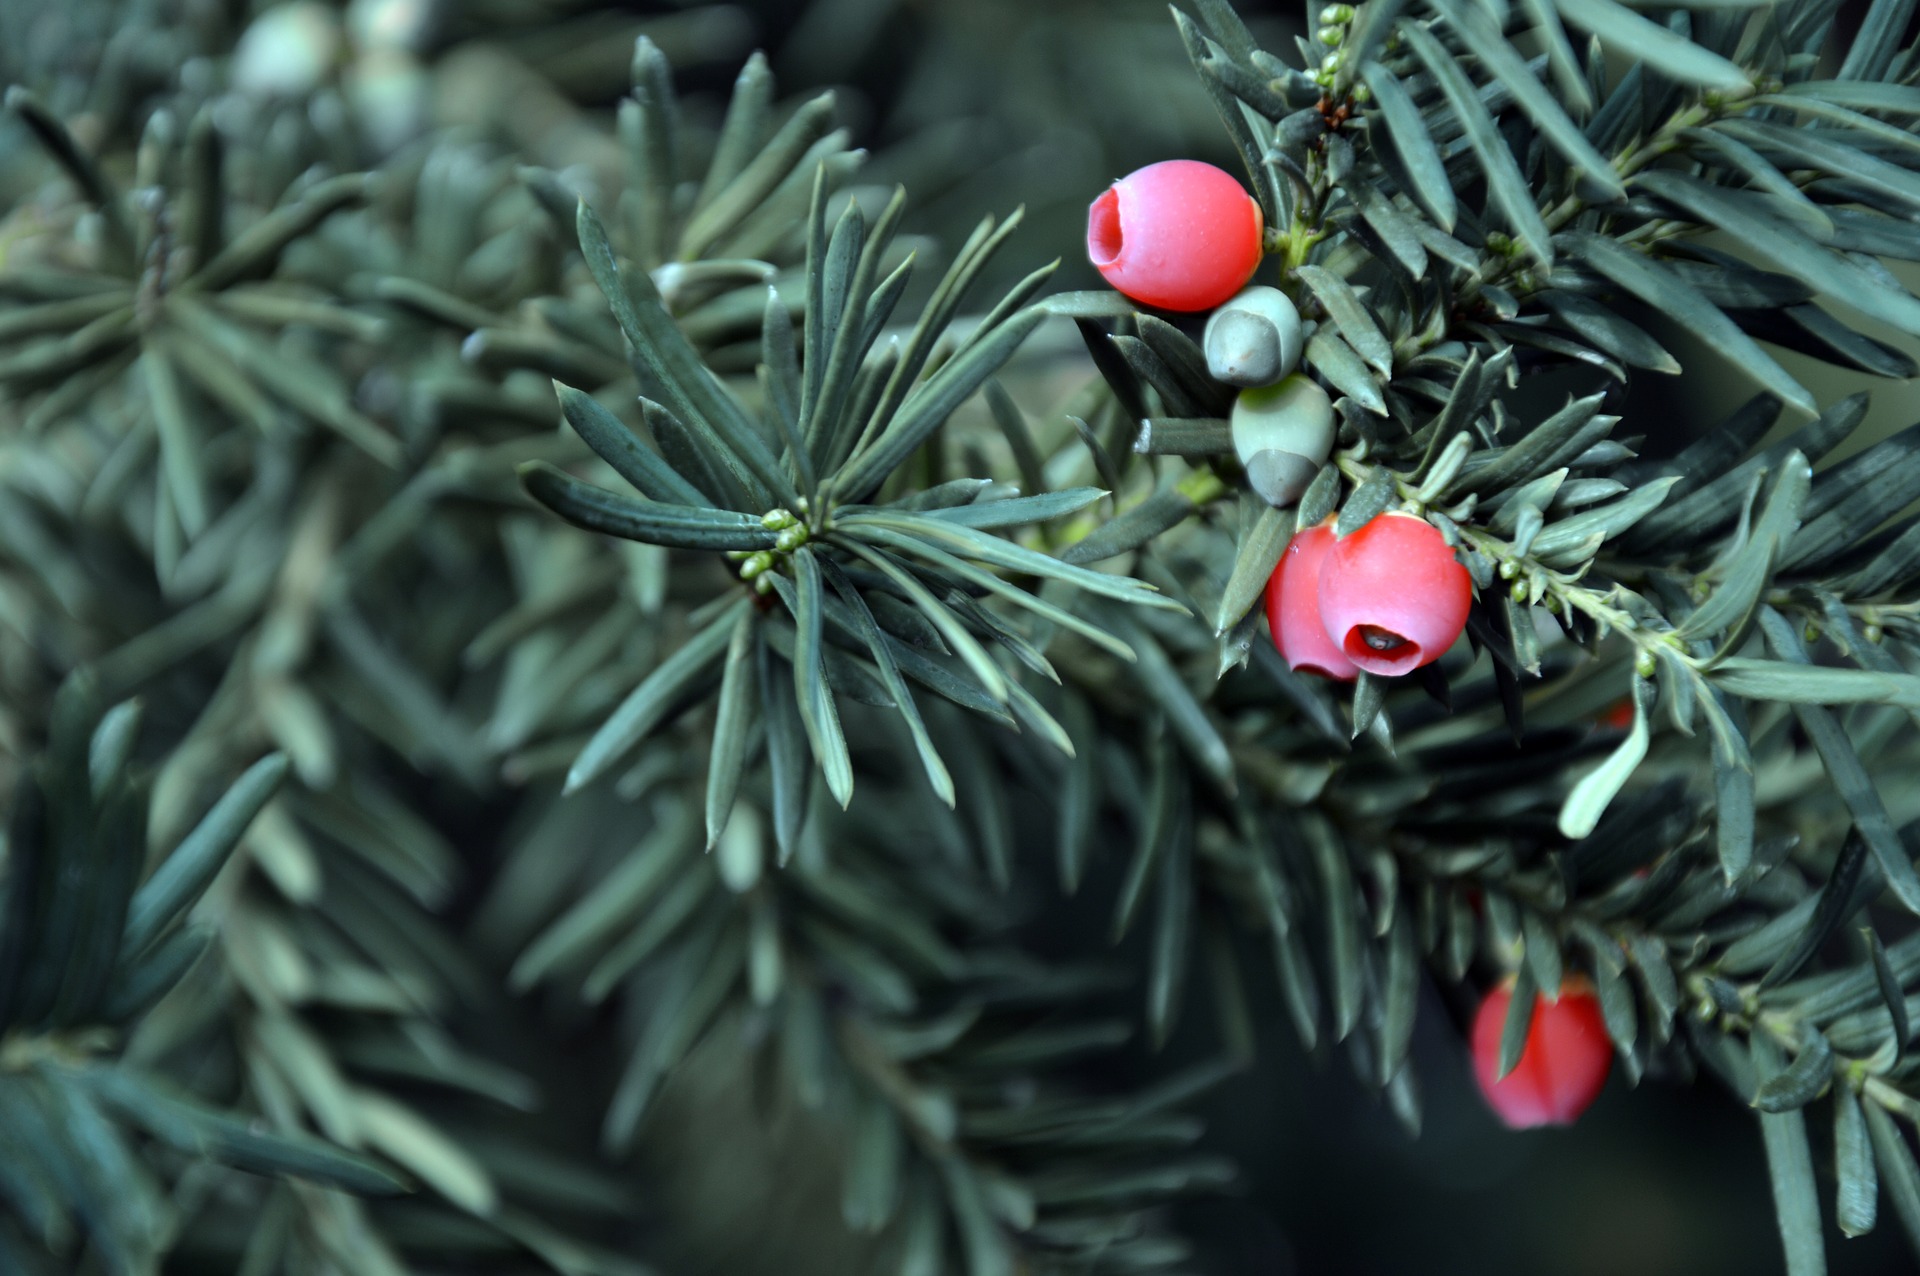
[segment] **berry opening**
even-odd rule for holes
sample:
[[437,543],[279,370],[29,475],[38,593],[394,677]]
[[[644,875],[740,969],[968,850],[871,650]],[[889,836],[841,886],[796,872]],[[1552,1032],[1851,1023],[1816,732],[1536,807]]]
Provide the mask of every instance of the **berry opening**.
[[1407,645],[1408,640],[1390,630],[1370,625],[1358,626],[1358,633],[1369,649],[1375,652],[1390,652]]
[[1097,267],[1105,267],[1117,261],[1123,246],[1123,241],[1118,188],[1110,187],[1090,207],[1087,242],[1090,260]]
[[1412,671],[1423,663],[1424,650],[1418,642],[1385,627],[1361,623],[1350,628],[1340,643],[1346,657],[1362,668],[1382,676],[1398,676]]

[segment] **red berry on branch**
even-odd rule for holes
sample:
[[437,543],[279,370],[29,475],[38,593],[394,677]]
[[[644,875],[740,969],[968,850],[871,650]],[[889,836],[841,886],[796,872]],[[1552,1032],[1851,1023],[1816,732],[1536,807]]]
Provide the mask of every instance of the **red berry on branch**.
[[1603,712],[1599,719],[1601,725],[1611,729],[1624,730],[1631,730],[1636,714],[1632,698],[1622,698]]
[[1438,659],[1462,633],[1471,604],[1471,578],[1437,528],[1419,517],[1395,512],[1382,514],[1349,535],[1335,541],[1327,553],[1319,577],[1319,609],[1327,634],[1352,664],[1375,675],[1398,676]]
[[1335,541],[1331,525],[1324,523],[1295,534],[1266,586],[1266,604],[1271,633],[1276,648],[1292,669],[1307,669],[1336,680],[1352,681],[1358,672],[1329,637],[1320,612],[1319,587],[1322,563]]
[[1148,165],[1117,181],[1090,206],[1087,240],[1089,258],[1111,286],[1142,304],[1173,311],[1203,311],[1227,301],[1247,282],[1259,264],[1263,249],[1262,210],[1234,177],[1215,166],[1192,160],[1171,160]]
[[1538,993],[1524,1048],[1516,1067],[1503,1078],[1496,1079],[1501,1039],[1515,983],[1511,977],[1490,991],[1478,1010],[1471,1030],[1471,1051],[1475,1077],[1490,1106],[1507,1126],[1517,1128],[1571,1124],[1593,1103],[1603,1087],[1611,1066],[1613,1050],[1593,986],[1584,976],[1570,975],[1564,980],[1557,1000]]

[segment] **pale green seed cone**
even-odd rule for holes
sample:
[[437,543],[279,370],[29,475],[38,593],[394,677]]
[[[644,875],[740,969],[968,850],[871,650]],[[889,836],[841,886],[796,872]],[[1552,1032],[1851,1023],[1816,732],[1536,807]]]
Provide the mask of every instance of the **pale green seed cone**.
[[1255,454],[1246,464],[1245,469],[1249,484],[1262,499],[1276,508],[1286,508],[1297,502],[1320,469],[1320,464],[1298,454],[1267,448]]

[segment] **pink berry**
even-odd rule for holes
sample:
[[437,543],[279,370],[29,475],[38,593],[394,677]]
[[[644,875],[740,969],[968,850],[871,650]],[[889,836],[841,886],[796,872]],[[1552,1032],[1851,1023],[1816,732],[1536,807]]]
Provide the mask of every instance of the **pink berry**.
[[1266,586],[1266,603],[1271,635],[1277,649],[1292,669],[1307,669],[1335,680],[1352,681],[1358,671],[1329,637],[1320,613],[1319,584],[1323,560],[1335,542],[1331,526],[1325,523],[1295,534]]
[[1573,975],[1564,980],[1557,1000],[1538,993],[1522,1054],[1513,1071],[1496,1081],[1502,1033],[1514,990],[1511,978],[1489,992],[1476,1014],[1471,1033],[1471,1054],[1476,1079],[1489,1104],[1508,1127],[1517,1128],[1571,1124],[1596,1100],[1610,1072],[1613,1050],[1592,985],[1584,976]]
[[1349,535],[1336,541],[1327,553],[1320,572],[1318,602],[1326,633],[1356,667],[1376,675],[1402,675],[1439,658],[1462,633],[1471,605],[1471,578],[1439,531],[1424,519],[1396,512],[1379,515]]
[[1112,287],[1144,305],[1184,312],[1209,310],[1230,299],[1252,276],[1262,257],[1262,214],[1259,206],[1230,174],[1212,165],[1192,160],[1169,160],[1145,166],[1114,183],[1090,206],[1087,241],[1089,258]]

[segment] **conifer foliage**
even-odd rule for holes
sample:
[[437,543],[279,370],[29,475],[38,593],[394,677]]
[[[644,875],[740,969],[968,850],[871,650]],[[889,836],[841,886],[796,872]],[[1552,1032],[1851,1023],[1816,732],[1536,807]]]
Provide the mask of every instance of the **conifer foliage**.
[[[1498,1008],[1452,1031],[1491,1095],[1524,1093],[1522,1124],[1575,1120],[1609,1074],[1632,1086],[1709,1080],[1756,1113],[1787,1272],[1811,1276],[1843,1238],[1898,1227],[1920,1252],[1919,872],[1920,428],[1867,438],[1868,398],[1804,385],[1913,377],[1920,326],[1920,64],[1913,0],[1873,0],[1843,29],[1839,0],[1421,0],[1327,5],[1291,49],[1264,49],[1225,0],[1176,5],[1161,57],[1189,60],[1260,214],[1258,285],[1281,291],[1299,392],[1333,413],[1282,482],[1250,482],[1231,385],[1211,375],[1205,317],[1144,308],[1118,291],[1049,291],[1062,244],[1035,244],[1016,210],[947,245],[916,232],[910,192],[871,186],[831,93],[787,103],[756,53],[718,113],[687,108],[662,45],[642,35],[615,116],[587,130],[427,129],[395,146],[379,97],[282,67],[278,100],[250,99],[258,23],[341,24],[327,4],[0,4],[0,359],[0,1167],[0,1268],[9,1272],[638,1273],[699,1265],[670,1221],[641,1209],[664,1130],[727,1128],[702,1079],[728,1077],[772,1150],[763,1242],[823,1176],[848,1270],[982,1275],[1194,1270],[1176,1203],[1235,1180],[1188,1105],[1212,1086],[1260,1077],[1249,991],[1273,989],[1307,1051],[1336,1051],[1417,1137],[1416,1022],[1452,1001]],[[1371,525],[1413,535],[1471,583],[1463,640],[1410,661],[1343,659],[1282,565],[1297,532],[1339,562]],[[1626,385],[1743,386],[1712,423],[1621,416]],[[393,19],[351,25],[364,54],[415,67],[427,47]],[[1581,1092],[1561,1095],[1530,1041],[1580,1050]],[[1193,1067],[1155,1062],[1177,1028],[1219,1045]],[[462,34],[535,20],[505,3],[470,6]],[[1039,384],[1067,367],[1081,384],[1061,409]]]

